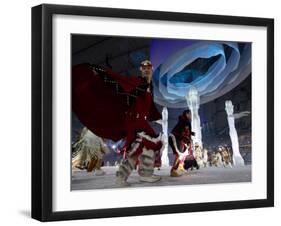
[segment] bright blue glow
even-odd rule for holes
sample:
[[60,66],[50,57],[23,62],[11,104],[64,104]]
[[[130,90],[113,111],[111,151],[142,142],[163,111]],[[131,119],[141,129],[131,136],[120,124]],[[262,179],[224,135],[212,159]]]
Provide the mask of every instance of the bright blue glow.
[[[220,96],[232,89],[248,76],[251,71],[251,44],[245,43],[244,50],[240,54],[238,43],[232,42],[187,41],[185,44],[182,40],[160,40],[157,46],[157,38],[152,42],[151,53],[151,58],[153,65],[158,65],[153,74],[154,92],[154,99],[159,105],[177,108],[187,107],[185,96],[191,87],[195,87],[199,92],[201,103],[207,102]],[[194,66],[189,67],[197,58],[202,60]],[[226,45],[228,48],[228,56],[226,56]],[[156,56],[160,57],[156,60]],[[173,44],[176,47],[172,48]],[[165,46],[160,47],[165,44]]]

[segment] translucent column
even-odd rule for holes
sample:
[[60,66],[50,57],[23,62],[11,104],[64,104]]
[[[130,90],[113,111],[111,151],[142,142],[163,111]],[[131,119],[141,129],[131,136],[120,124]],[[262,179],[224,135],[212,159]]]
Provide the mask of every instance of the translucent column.
[[241,155],[239,149],[239,145],[237,132],[235,126],[235,119],[233,113],[233,105],[231,101],[229,100],[228,99],[225,103],[225,108],[227,115],[228,122],[229,128],[229,133],[231,140],[233,152],[233,165],[236,166],[244,166],[244,160]]
[[192,131],[195,132],[195,136],[193,139],[194,142],[198,142],[201,147],[202,147],[202,135],[201,130],[199,112],[198,114],[200,103],[200,99],[199,94],[196,88],[195,87],[191,87],[186,96],[187,104],[191,112],[192,120],[191,118]]
[[161,158],[162,166],[169,166],[168,149],[168,112],[167,107],[164,107],[162,111],[162,118],[161,122],[163,135],[162,136],[162,141],[164,146],[162,150],[162,154]]

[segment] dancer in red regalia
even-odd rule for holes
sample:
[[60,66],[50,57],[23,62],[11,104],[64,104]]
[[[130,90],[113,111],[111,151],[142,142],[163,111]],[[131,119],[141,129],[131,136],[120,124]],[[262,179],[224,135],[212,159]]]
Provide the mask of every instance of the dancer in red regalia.
[[175,158],[174,163],[171,169],[170,175],[173,177],[181,176],[185,171],[186,165],[190,164],[191,161],[192,163],[197,160],[194,159],[192,145],[192,137],[190,137],[195,135],[196,134],[192,131],[191,124],[191,114],[190,110],[185,110],[179,117],[176,125],[171,132],[169,136],[169,143],[175,155]]
[[110,70],[104,69],[96,65],[82,64],[73,67],[72,74],[72,107],[74,112],[82,123],[95,134],[101,137],[117,141],[121,139],[125,139],[125,144],[122,150],[125,151],[126,157],[120,166],[116,174],[117,178],[116,183],[123,185],[127,185],[127,180],[132,170],[136,168],[136,163],[139,162],[138,168],[141,181],[150,182],[156,182],[162,178],[153,174],[154,168],[161,166],[160,154],[160,150],[162,146],[161,135],[158,136],[148,122],[161,119],[161,115],[154,104],[153,99],[152,74],[153,69],[150,61],[145,60],[141,64],[140,69],[142,77],[130,76],[122,76]]

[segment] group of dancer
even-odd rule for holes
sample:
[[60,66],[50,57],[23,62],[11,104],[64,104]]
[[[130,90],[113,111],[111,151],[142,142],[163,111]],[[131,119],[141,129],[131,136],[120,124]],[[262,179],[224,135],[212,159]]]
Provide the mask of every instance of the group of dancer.
[[[163,146],[162,134],[156,134],[149,122],[159,122],[161,116],[156,107],[153,100],[153,91],[152,78],[153,68],[150,61],[146,60],[141,63],[140,68],[141,76],[122,76],[109,69],[105,69],[97,65],[85,64],[81,64],[73,67],[72,74],[72,103],[73,111],[81,122],[86,127],[83,134],[74,146],[76,154],[73,159],[73,167],[86,168],[89,172],[94,170],[97,175],[103,174],[100,168],[102,163],[102,157],[109,151],[103,139],[109,139],[116,142],[123,139],[125,142],[121,150],[124,156],[116,173],[116,183],[122,185],[128,185],[127,180],[133,170],[137,168],[140,180],[141,182],[158,182],[162,178],[154,173],[154,167],[161,167],[161,154]],[[170,172],[170,176],[180,176],[184,172],[185,161],[194,161],[192,145],[192,138],[195,134],[192,132],[191,123],[191,111],[185,110],[179,117],[178,122],[169,135],[169,143],[175,155],[175,160]],[[87,136],[92,138],[91,142],[88,141]],[[85,150],[88,155],[78,150]],[[98,149],[93,150],[93,147],[98,147]]]

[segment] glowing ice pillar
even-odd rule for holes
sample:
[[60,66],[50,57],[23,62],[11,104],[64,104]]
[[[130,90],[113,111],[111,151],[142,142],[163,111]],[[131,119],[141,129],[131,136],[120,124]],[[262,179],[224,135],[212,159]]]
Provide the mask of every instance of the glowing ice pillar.
[[161,159],[162,166],[169,166],[168,149],[168,111],[166,107],[164,107],[162,111],[162,118],[161,122],[163,135],[162,137],[162,141],[164,146],[162,150],[162,154]]
[[200,98],[197,90],[195,87],[191,87],[186,96],[187,104],[191,112],[191,114],[192,120],[191,118],[192,131],[195,132],[194,142],[197,142],[202,148],[202,138],[200,122],[200,118],[198,112],[200,104]]
[[239,149],[239,145],[237,131],[236,131],[234,118],[233,111],[233,106],[231,101],[229,100],[228,99],[225,103],[225,109],[227,114],[229,127],[229,132],[231,140],[233,152],[233,165],[236,166],[244,166],[244,161],[240,153]]

